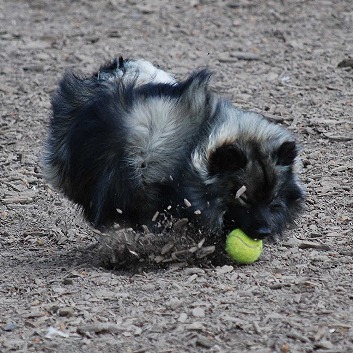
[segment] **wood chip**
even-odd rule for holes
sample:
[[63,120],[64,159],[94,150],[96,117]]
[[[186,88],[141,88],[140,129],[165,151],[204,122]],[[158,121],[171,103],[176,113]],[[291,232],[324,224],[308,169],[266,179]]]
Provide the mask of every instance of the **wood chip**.
[[188,208],[192,206],[192,204],[186,199],[184,199],[184,203],[187,208],[188,206]]
[[4,204],[10,205],[13,204],[27,204],[33,202],[33,198],[32,197],[28,197],[24,196],[25,197],[18,196],[20,197],[11,197],[5,198],[2,200]]
[[235,197],[237,199],[243,194],[245,193],[247,189],[245,185],[241,186],[237,191]]
[[174,246],[174,242],[172,241],[169,242],[163,246],[162,250],[161,251],[161,255],[164,255],[168,253]]
[[329,245],[325,244],[308,241],[302,241],[299,245],[298,247],[301,249],[314,249],[327,251],[331,250],[331,247]]
[[333,141],[341,142],[350,141],[353,139],[353,135],[344,135],[346,136],[341,135],[337,135],[329,133],[323,133],[324,136],[330,140]]
[[159,213],[157,210],[152,218],[152,222],[155,222],[157,219],[159,215]]
[[186,218],[182,218],[184,219],[180,219],[174,223],[173,228],[176,230],[180,229],[184,227],[188,224],[189,220]]
[[94,324],[81,326],[77,328],[77,332],[80,334],[91,333],[101,334],[108,333],[116,333],[122,331],[123,329],[120,325],[109,323],[98,323]]
[[253,60],[258,61],[256,60],[261,60],[261,58],[259,55],[252,53],[248,52],[244,52],[238,51],[240,52],[233,52],[229,54],[231,55],[220,55],[218,59],[220,62],[227,63],[232,63],[237,61],[240,60],[252,61]]
[[201,259],[210,255],[214,253],[215,251],[215,246],[207,246],[209,247],[204,247],[197,251],[196,256],[197,259]]

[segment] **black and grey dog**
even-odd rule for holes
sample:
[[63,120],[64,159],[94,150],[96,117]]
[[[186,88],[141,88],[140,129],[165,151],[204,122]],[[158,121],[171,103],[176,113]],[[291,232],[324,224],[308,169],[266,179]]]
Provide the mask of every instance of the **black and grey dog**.
[[285,129],[268,121],[256,113],[242,111],[211,91],[208,86],[211,74],[206,70],[197,71],[183,81],[178,81],[172,76],[144,60],[125,60],[121,58],[102,67],[99,72],[90,77],[80,77],[72,73],[66,73],[52,99],[52,112],[43,163],[46,177],[53,186],[60,190],[71,200],[81,206],[86,218],[96,227],[102,227],[117,223],[135,228],[144,225],[153,227],[153,216],[158,212],[170,213],[173,218],[187,218],[207,234],[223,235],[235,228],[240,228],[251,237],[260,239],[282,232],[286,224],[294,220],[303,206],[304,192],[298,177],[298,147],[292,135]]

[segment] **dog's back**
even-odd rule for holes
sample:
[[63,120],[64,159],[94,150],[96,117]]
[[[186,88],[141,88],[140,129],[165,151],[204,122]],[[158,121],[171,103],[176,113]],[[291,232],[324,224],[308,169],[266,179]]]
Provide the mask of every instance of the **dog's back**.
[[141,60],[116,63],[103,67],[97,74],[89,78],[82,78],[72,73],[66,73],[52,99],[53,112],[50,123],[50,131],[44,158],[44,168],[47,179],[55,187],[62,190],[70,199],[81,205],[87,218],[96,226],[120,220],[135,224],[142,222],[149,215],[157,211],[162,203],[167,203],[172,196],[168,186],[176,180],[197,141],[196,136],[209,117],[210,98],[206,88],[210,74],[206,71],[201,71],[191,76],[185,81],[177,83],[170,75],[153,67],[150,63]]

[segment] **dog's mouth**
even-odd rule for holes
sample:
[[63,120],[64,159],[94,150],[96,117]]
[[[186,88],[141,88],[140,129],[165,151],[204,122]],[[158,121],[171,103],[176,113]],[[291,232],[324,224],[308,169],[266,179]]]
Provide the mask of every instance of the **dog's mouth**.
[[273,232],[270,225],[268,212],[245,208],[241,207],[237,207],[231,211],[226,212],[224,216],[224,230],[225,234],[229,234],[233,230],[238,228],[240,229],[251,238],[255,240],[263,240],[272,236]]

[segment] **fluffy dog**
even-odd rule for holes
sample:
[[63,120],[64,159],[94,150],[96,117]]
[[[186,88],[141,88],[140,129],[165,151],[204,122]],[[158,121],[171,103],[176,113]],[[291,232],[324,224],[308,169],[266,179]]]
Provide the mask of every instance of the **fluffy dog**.
[[297,145],[292,135],[285,129],[268,121],[256,113],[242,111],[211,91],[208,86],[211,75],[207,70],[196,71],[182,82],[144,60],[125,60],[121,58],[104,66],[91,77],[80,77],[73,73],[66,73],[52,99],[52,112],[43,163],[45,174],[49,182],[81,207],[86,218],[96,227],[104,227],[116,223],[137,228],[143,224],[153,228],[156,212],[168,214],[174,218],[185,218],[208,235],[225,235],[233,228],[240,228],[251,237],[261,239],[282,232],[286,224],[294,220],[303,207],[304,193],[297,174],[299,161]]

